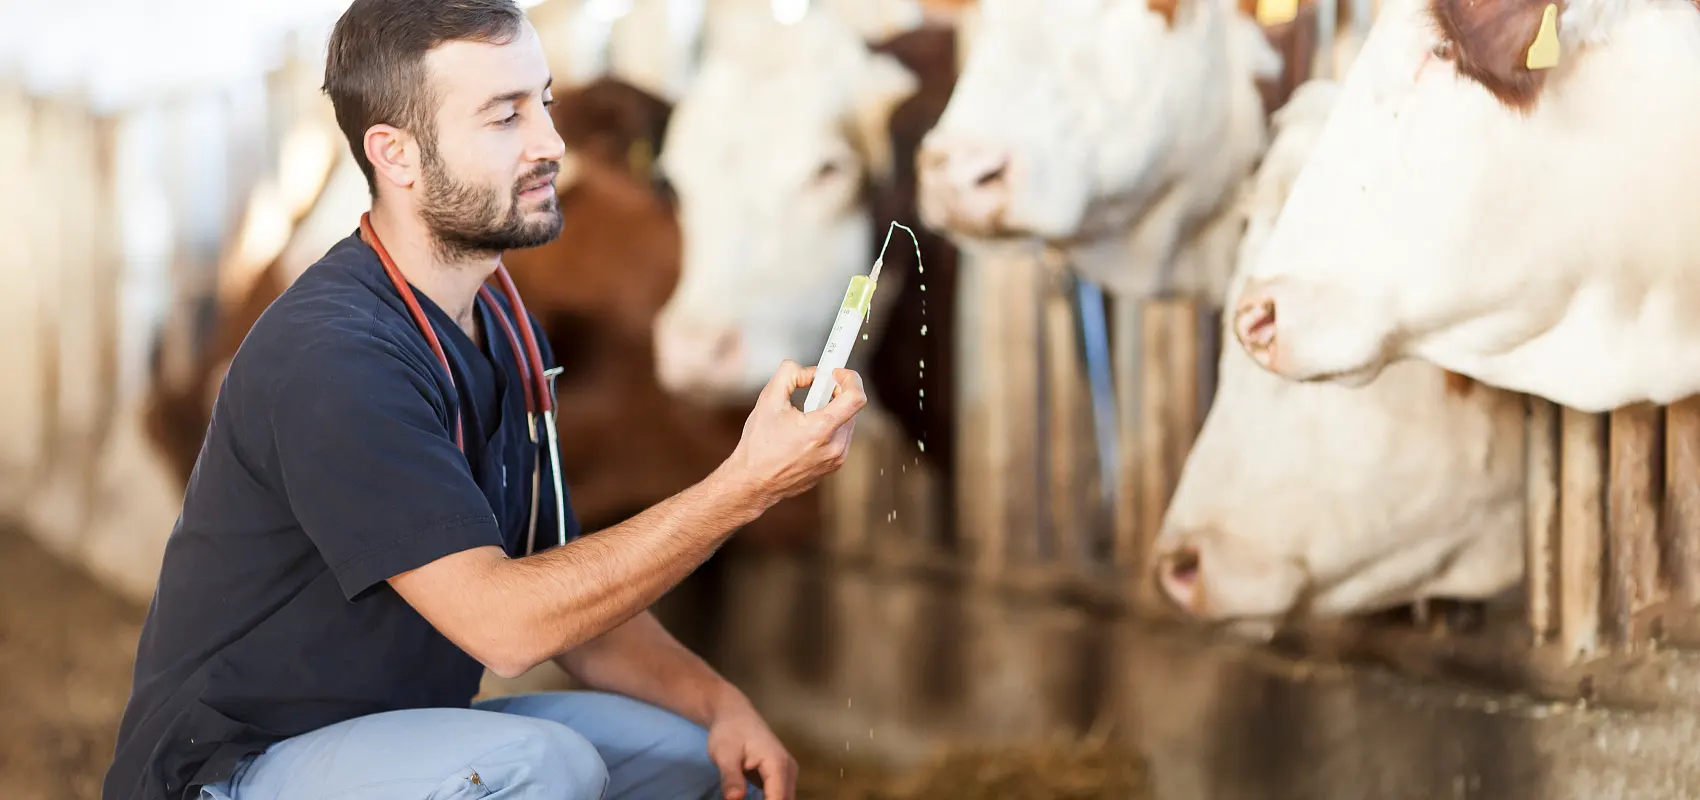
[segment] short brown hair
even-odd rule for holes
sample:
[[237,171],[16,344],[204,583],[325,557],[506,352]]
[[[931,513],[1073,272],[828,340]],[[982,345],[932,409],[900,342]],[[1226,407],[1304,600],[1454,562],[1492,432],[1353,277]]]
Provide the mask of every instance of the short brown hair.
[[376,197],[375,171],[362,146],[365,133],[373,124],[388,124],[413,133],[428,151],[435,143],[435,110],[437,99],[424,66],[425,54],[447,41],[474,41],[504,44],[512,40],[527,19],[522,9],[512,0],[354,0],[336,23],[329,40],[323,89],[331,100],[337,120],[368,183],[369,191]]

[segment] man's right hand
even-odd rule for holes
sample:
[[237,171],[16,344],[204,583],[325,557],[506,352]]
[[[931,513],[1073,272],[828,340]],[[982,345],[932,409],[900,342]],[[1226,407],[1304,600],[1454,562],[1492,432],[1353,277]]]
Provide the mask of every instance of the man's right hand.
[[837,369],[832,376],[838,386],[828,405],[806,414],[793,405],[790,398],[795,391],[811,386],[816,377],[816,367],[803,367],[787,359],[760,394],[754,409],[746,421],[741,439],[725,466],[771,504],[806,492],[843,465],[852,437],[855,416],[867,403],[860,376],[850,369]]

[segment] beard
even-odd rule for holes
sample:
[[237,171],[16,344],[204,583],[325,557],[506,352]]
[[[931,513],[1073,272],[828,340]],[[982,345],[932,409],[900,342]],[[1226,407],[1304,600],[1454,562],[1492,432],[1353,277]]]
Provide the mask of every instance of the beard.
[[505,194],[495,188],[457,180],[433,148],[427,148],[421,157],[426,186],[422,200],[422,217],[433,237],[440,256],[445,262],[467,261],[514,249],[524,249],[548,243],[558,236],[564,225],[558,197],[552,196],[530,214],[522,210],[521,187],[555,175],[561,169],[557,163],[543,164],[516,181]]

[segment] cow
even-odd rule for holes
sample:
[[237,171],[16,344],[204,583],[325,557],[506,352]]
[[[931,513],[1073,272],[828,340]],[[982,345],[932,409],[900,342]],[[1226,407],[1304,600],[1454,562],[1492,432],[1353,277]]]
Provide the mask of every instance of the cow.
[[[1261,369],[1240,347],[1226,346],[1219,355],[1219,391],[1181,473],[1155,547],[1155,579],[1174,606],[1194,619],[1228,623],[1242,633],[1267,638],[1281,621],[1302,613],[1323,616],[1370,613],[1431,599],[1487,600],[1516,585],[1523,575],[1523,401],[1517,394],[1478,384],[1418,360],[1395,365],[1363,389],[1286,381]],[[1245,224],[1234,284],[1263,249],[1296,175],[1314,149],[1340,85],[1311,80],[1272,119],[1272,146],[1240,198]]]
[[[954,31],[934,22],[871,45],[831,12],[815,9],[795,24],[751,23],[748,46],[731,37],[706,55],[694,85],[678,104],[661,152],[661,167],[679,197],[685,261],[677,290],[655,322],[659,380],[671,391],[723,403],[745,403],[758,392],[780,359],[815,364],[851,276],[869,272],[879,247],[891,236],[863,341],[857,343],[850,366],[864,369],[870,394],[919,446],[949,485],[954,447],[952,348],[956,251],[947,241],[920,226],[915,211],[913,153],[947,101],[955,78]],[[894,220],[916,232],[923,263],[916,265],[915,244]]]
[[1230,0],[1059,0],[1039,4],[1018,0],[983,0],[962,74],[936,128],[926,136],[920,156],[920,215],[927,226],[950,232],[963,247],[980,248],[1003,241],[1041,239],[1062,246],[1077,272],[1119,298],[1175,293],[1219,298],[1225,286],[1239,232],[1231,210],[1232,198],[1265,149],[1265,102],[1258,83],[1278,80],[1282,62],[1257,23]]
[[[747,410],[703,410],[679,403],[661,391],[654,376],[650,321],[671,292],[678,275],[679,238],[668,195],[656,191],[650,162],[634,155],[654,151],[671,113],[670,105],[621,81],[605,78],[557,94],[551,115],[571,150],[557,181],[564,223],[562,234],[548,245],[505,253],[504,262],[566,371],[557,379],[563,476],[583,526],[592,531],[612,525],[696,482],[729,454],[737,442]],[[362,175],[349,157],[336,165],[330,180],[287,248],[252,283],[238,305],[228,308],[186,394],[157,393],[148,411],[149,431],[173,464],[180,482],[187,482],[198,455],[225,367],[256,319],[317,256],[350,232],[369,199]],[[805,542],[817,525],[816,499],[808,495],[777,506],[743,531],[738,541],[789,546]]]
[[1700,4],[1687,0],[1533,2],[1529,0],[1390,0],[1343,84],[1342,93],[1264,248],[1230,306],[1235,340],[1264,368],[1287,379],[1364,386],[1398,360],[1420,359],[1488,384],[1535,395],[1587,413],[1638,403],[1668,404],[1700,391],[1700,329],[1691,310],[1700,302],[1700,243],[1693,220],[1700,219],[1700,155],[1688,137],[1700,124]]
[[[1231,268],[1238,235],[1230,208],[1236,189],[1255,166],[1265,145],[1265,120],[1314,69],[1316,5],[1302,2],[1294,20],[1258,27],[1254,0],[1073,0],[1039,5],[1012,0],[987,0],[974,17],[962,77],[946,112],[923,149],[921,209],[926,224],[950,233],[960,246],[979,249],[1010,240],[1042,239],[1061,247],[1078,273],[1120,297],[1186,294],[1218,300]],[[1361,41],[1360,25],[1346,0],[1341,0],[1326,73],[1351,60]]]

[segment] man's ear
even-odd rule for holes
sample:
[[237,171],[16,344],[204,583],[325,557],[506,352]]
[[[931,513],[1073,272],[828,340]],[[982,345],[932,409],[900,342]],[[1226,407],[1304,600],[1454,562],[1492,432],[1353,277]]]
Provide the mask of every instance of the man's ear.
[[918,78],[892,55],[885,53],[871,54],[852,98],[852,134],[873,178],[883,182],[891,179],[895,170],[895,161],[889,133],[891,117],[896,108],[920,89]]
[[402,188],[410,188],[419,178],[418,148],[413,137],[406,132],[389,125],[379,124],[368,128],[363,140],[365,155],[373,167],[375,179]]

